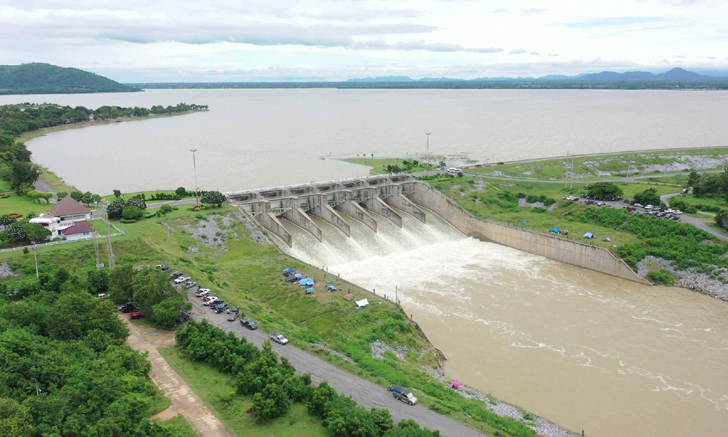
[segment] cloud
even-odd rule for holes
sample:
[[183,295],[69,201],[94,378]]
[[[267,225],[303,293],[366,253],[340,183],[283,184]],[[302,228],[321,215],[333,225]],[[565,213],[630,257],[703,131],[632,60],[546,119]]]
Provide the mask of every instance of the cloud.
[[423,41],[416,41],[387,43],[386,41],[379,39],[380,40],[356,41],[346,47],[358,50],[390,50],[413,51],[450,52],[496,53],[503,52],[505,49],[497,48],[466,48],[458,44],[442,43],[430,43]]
[[521,13],[526,14],[539,14],[547,11],[547,9],[537,8],[527,8],[529,9],[525,9],[521,10]]
[[511,54],[518,55],[527,53],[527,50],[521,49],[514,49],[510,51],[509,50],[509,54]]
[[530,56],[540,56],[540,53],[538,52],[532,52],[531,51]]
[[714,56],[708,56],[707,59],[712,60],[716,59],[716,57]]
[[553,53],[552,53],[548,53],[547,56],[552,57],[557,57],[561,55]]
[[568,28],[579,29],[587,29],[609,27],[627,26],[645,24],[665,21],[661,18],[653,17],[605,17],[603,18],[599,18],[587,20],[563,23],[563,26]]
[[509,11],[506,9],[495,9],[497,10],[493,10],[489,13],[494,14],[499,14],[506,13]]

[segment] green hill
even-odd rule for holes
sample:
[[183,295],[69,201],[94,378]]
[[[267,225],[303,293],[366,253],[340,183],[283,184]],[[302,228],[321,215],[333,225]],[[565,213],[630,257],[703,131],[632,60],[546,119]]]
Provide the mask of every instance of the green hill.
[[99,75],[75,68],[65,68],[43,63],[31,63],[19,65],[0,65],[0,94],[43,94],[76,93],[123,92],[141,91],[140,89],[127,86]]

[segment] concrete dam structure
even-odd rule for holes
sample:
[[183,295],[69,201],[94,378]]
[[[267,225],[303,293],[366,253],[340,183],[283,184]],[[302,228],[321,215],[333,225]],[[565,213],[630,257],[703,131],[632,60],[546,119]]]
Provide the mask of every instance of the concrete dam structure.
[[342,218],[342,214],[362,223],[373,232],[377,232],[378,223],[373,216],[390,221],[402,228],[402,213],[408,214],[425,224],[427,217],[422,207],[433,211],[465,235],[521,250],[533,254],[629,280],[646,284],[651,284],[636,274],[629,266],[606,249],[477,218],[431,186],[408,175],[384,175],[289,186],[231,192],[226,194],[229,200],[250,214],[266,229],[277,236],[289,247],[293,247],[293,238],[278,218],[283,217],[312,235],[319,241],[324,241],[323,232],[310,217],[313,216],[330,225],[348,237],[351,233],[349,224]]

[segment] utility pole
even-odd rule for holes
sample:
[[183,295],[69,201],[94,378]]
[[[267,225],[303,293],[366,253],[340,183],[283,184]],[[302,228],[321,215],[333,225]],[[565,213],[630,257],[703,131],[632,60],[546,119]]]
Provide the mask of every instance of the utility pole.
[[571,173],[571,179],[570,188],[573,189],[574,170],[575,166],[575,154],[576,153],[572,152],[571,157],[571,170],[570,175]]
[[567,150],[567,153],[565,165],[565,172],[564,176],[565,184],[565,189],[568,188],[569,164],[569,153]]
[[397,306],[399,306],[398,293],[398,286],[395,286],[395,302]]
[[429,138],[431,133],[427,132],[429,133],[425,133],[426,137],[427,150],[426,159],[426,175],[429,176],[429,159],[430,161],[429,154]]
[[196,204],[199,205],[199,195],[197,179],[196,172],[196,160],[195,153],[198,149],[190,149],[193,155],[193,160],[194,178],[195,184]]
[[96,268],[99,269],[100,267],[100,259],[99,248],[98,237],[99,237],[98,233],[95,233],[94,238],[95,253],[96,259]]
[[104,218],[104,221],[106,229],[106,242],[108,257],[109,264],[109,268],[112,269],[115,267],[115,259],[112,246],[109,229],[108,211]]

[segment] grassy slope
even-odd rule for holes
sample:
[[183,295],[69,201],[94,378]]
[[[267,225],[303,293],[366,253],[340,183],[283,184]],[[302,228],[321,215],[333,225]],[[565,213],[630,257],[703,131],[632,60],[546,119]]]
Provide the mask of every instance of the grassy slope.
[[[399,158],[379,158],[375,159],[353,158],[344,159],[344,161],[356,164],[363,165],[370,167],[370,174],[387,174],[386,166],[398,164],[401,168],[403,159]],[[414,173],[423,172],[427,170],[423,162],[417,167],[415,167],[405,173]]]
[[308,414],[304,405],[299,403],[294,404],[290,412],[285,416],[264,425],[257,424],[251,416],[245,413],[252,407],[252,399],[248,397],[237,395],[233,383],[233,377],[220,372],[205,363],[193,362],[182,357],[177,349],[172,347],[159,350],[170,365],[200,397],[234,435],[242,437],[273,437],[296,436],[302,437],[315,436],[325,436],[329,434],[318,420]]
[[[483,178],[487,183],[484,191],[477,191],[473,183],[482,178],[465,177],[441,182],[434,182],[433,186],[454,199],[462,206],[477,216],[516,225],[539,232],[547,233],[553,227],[570,230],[567,238],[582,242],[588,242],[612,249],[616,246],[637,241],[637,237],[631,233],[617,231],[595,225],[567,220],[570,215],[590,207],[576,202],[560,200],[565,195],[580,195],[581,189],[564,189],[564,185],[555,183],[507,181]],[[477,204],[473,198],[494,197],[503,189],[516,193],[522,192],[528,195],[546,195],[557,200],[557,207],[551,212],[538,212],[532,208],[502,208],[498,204],[483,202]],[[654,187],[660,195],[676,191],[675,187],[657,185],[621,183],[620,186],[628,198],[637,192]],[[597,239],[587,240],[581,236],[588,231],[596,234]],[[609,237],[613,240],[607,243],[600,240],[605,237]]]
[[[493,434],[496,430],[483,421],[487,414],[478,412],[484,409],[483,403],[464,399],[443,384],[426,375],[420,366],[435,367],[437,358],[433,353],[410,353],[407,362],[392,356],[380,361],[371,357],[370,344],[376,338],[392,346],[405,345],[416,351],[430,348],[424,336],[412,327],[398,308],[356,287],[328,278],[314,268],[281,253],[277,248],[257,243],[244,236],[250,233],[243,224],[236,224],[233,230],[241,237],[226,240],[227,252],[205,247],[187,231],[179,230],[178,226],[199,224],[201,218],[206,219],[207,213],[196,213],[182,208],[161,219],[147,219],[137,223],[120,225],[128,234],[112,239],[117,265],[127,263],[142,266],[164,263],[184,272],[232,304],[241,306],[243,312],[253,317],[266,332],[282,331],[293,343],[340,367],[383,386],[395,384],[409,386],[424,406],[437,408],[451,417]],[[95,250],[92,242],[79,242],[58,246],[38,249],[41,270],[62,266],[81,275],[95,264]],[[367,297],[372,303],[365,311],[359,311],[339,293],[318,292],[307,296],[297,286],[287,284],[280,272],[287,267],[295,268],[319,280],[333,280],[334,284],[344,289],[350,289],[357,298]],[[15,272],[34,276],[33,254],[0,253],[0,258],[8,261]],[[352,358],[348,362],[314,344],[321,343]],[[227,205],[216,213],[227,213],[236,211]],[[187,248],[200,246],[200,253],[190,253]],[[102,245],[100,262],[108,263]],[[473,418],[474,411],[481,416],[479,420]]]
[[184,416],[179,415],[165,421],[157,422],[158,426],[167,430],[176,437],[197,437],[198,435],[189,423]]

